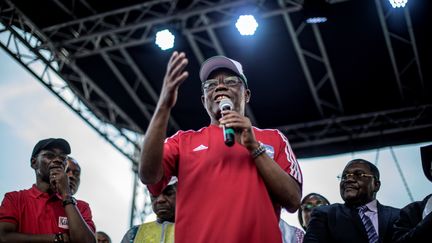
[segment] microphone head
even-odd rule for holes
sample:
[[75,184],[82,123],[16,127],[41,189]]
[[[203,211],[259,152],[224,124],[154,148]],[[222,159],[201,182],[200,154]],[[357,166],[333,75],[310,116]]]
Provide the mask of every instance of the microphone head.
[[219,107],[221,111],[226,110],[232,110],[233,105],[232,101],[228,98],[224,98],[220,101],[219,106]]

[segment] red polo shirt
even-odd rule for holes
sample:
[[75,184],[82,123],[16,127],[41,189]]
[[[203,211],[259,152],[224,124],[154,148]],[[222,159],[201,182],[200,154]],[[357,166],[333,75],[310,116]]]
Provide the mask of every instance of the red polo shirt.
[[[248,150],[237,142],[231,148],[224,145],[222,129],[215,124],[196,131],[180,131],[165,141],[163,159],[163,164],[165,175],[159,183],[148,186],[149,190],[156,195],[160,193],[173,175],[178,177],[176,200],[175,233],[175,243],[207,243],[211,242],[234,243],[282,243],[281,233],[278,225],[281,207],[268,190]],[[253,128],[256,139],[265,146],[266,152],[285,172],[291,176],[301,185],[303,180],[299,165],[286,137],[277,130]]]
[[[0,222],[7,222],[17,225],[17,232],[21,233],[36,234],[43,234],[68,233],[68,220],[64,209],[62,205],[62,201],[58,195],[45,193],[41,191],[34,185],[30,189],[6,193],[4,198],[0,207]],[[85,201],[77,200],[77,207],[85,221],[92,231],[95,232],[95,227],[89,205]]]

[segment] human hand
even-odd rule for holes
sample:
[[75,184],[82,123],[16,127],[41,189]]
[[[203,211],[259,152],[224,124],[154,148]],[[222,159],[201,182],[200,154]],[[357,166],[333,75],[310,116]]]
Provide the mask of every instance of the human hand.
[[167,68],[159,100],[158,106],[163,107],[170,109],[175,105],[177,99],[179,87],[184,80],[188,77],[188,72],[184,70],[187,64],[188,64],[188,60],[184,52],[179,53],[176,51],[172,54],[167,66]]
[[50,166],[50,177],[49,175],[50,181],[51,189],[56,192],[60,194],[63,197],[69,196],[71,195],[69,183],[69,179],[67,175],[63,166],[57,165],[55,166]]
[[255,150],[259,145],[255,137],[250,119],[233,110],[226,110],[221,112],[222,116],[219,120],[221,126],[225,126],[226,128],[230,127],[237,131],[240,131],[240,139],[238,142],[250,151]]

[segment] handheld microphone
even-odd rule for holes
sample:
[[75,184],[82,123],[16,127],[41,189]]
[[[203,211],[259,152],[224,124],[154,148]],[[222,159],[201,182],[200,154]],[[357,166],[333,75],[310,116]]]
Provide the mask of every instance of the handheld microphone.
[[[233,146],[235,142],[235,133],[233,128],[226,128],[224,125],[223,128],[224,141],[227,146]],[[219,107],[221,111],[228,110],[232,110],[233,105],[232,101],[228,98],[224,98],[220,101],[219,106]]]

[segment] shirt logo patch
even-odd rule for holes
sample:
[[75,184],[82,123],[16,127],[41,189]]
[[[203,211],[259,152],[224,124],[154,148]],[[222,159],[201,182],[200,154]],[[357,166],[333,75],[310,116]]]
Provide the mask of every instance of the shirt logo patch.
[[65,217],[59,216],[58,225],[58,227],[65,229],[66,229],[70,228],[68,226],[68,221],[67,217]]
[[267,155],[271,158],[274,159],[274,149],[271,145],[263,144],[264,148],[265,147]]
[[200,144],[202,145],[200,145],[192,150],[194,151],[194,152],[208,149],[208,147],[204,145]]

